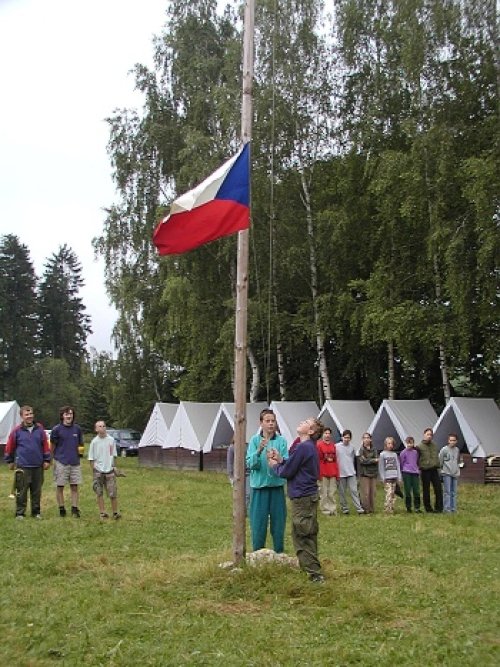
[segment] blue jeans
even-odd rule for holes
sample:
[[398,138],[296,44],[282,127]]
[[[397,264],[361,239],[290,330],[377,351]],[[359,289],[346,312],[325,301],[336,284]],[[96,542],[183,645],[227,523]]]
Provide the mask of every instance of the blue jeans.
[[443,475],[444,493],[444,512],[456,512],[456,508],[457,486],[458,479],[450,475]]

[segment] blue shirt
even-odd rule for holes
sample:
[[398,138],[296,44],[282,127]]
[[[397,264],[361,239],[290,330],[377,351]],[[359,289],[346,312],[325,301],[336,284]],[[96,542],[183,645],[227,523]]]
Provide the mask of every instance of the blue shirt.
[[80,458],[78,452],[78,446],[83,443],[83,435],[81,429],[76,423],[68,426],[61,423],[52,428],[50,440],[54,447],[53,453],[54,459],[64,465],[80,465]]
[[316,495],[318,491],[317,483],[319,475],[319,458],[315,441],[310,440],[306,440],[297,445],[288,459],[277,465],[274,469],[275,474],[288,480],[287,493],[290,499]]

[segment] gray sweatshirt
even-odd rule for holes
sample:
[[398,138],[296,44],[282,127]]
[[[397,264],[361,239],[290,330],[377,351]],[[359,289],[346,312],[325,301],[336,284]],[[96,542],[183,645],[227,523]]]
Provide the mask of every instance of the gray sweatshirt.
[[388,450],[385,450],[381,452],[379,459],[379,474],[382,481],[394,481],[401,480],[401,476],[399,458],[396,452]]
[[451,447],[447,445],[439,451],[439,459],[441,470],[441,474],[456,477],[460,477],[460,466],[459,468],[460,452],[457,446]]

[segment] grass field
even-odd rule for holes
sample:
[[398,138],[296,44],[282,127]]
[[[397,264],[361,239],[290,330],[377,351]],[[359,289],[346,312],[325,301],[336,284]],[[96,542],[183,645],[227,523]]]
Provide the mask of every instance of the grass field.
[[[39,667],[51,665],[161,665],[303,665],[474,665],[478,667],[500,664],[500,487],[468,485],[459,486],[459,513],[455,516],[405,514],[400,500],[395,515],[320,517],[320,554],[327,580],[323,585],[312,584],[298,571],[274,564],[232,573],[217,566],[232,557],[231,491],[225,476],[212,473],[194,473],[138,468],[137,459],[119,460],[128,476],[119,480],[121,521],[100,522],[85,461],[80,520],[58,517],[51,472],[47,475],[42,502],[43,520],[14,521],[14,501],[8,498],[13,474],[4,466],[0,471],[0,523],[2,570],[0,667]],[[287,525],[287,552],[293,554]],[[378,490],[378,504],[382,502],[382,489]]]

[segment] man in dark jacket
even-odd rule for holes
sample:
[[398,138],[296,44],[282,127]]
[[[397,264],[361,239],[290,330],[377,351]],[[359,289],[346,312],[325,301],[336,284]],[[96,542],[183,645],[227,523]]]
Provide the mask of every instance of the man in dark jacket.
[[33,407],[26,405],[20,408],[21,424],[10,433],[5,449],[4,460],[8,463],[11,470],[16,470],[17,489],[16,498],[16,519],[23,519],[26,514],[28,490],[30,491],[31,507],[31,513],[34,518],[40,519],[41,492],[43,483],[44,471],[49,468],[51,457],[49,445],[45,431],[42,425],[34,422]]
[[[439,452],[437,444],[433,442],[433,429],[427,428],[424,432],[422,441],[417,447],[419,454],[419,465],[422,483],[422,489],[423,501],[426,512],[442,513],[443,509],[443,496],[441,482],[439,474],[440,463],[439,462]],[[430,488],[431,483],[435,497],[435,505],[433,510],[431,505]]]

